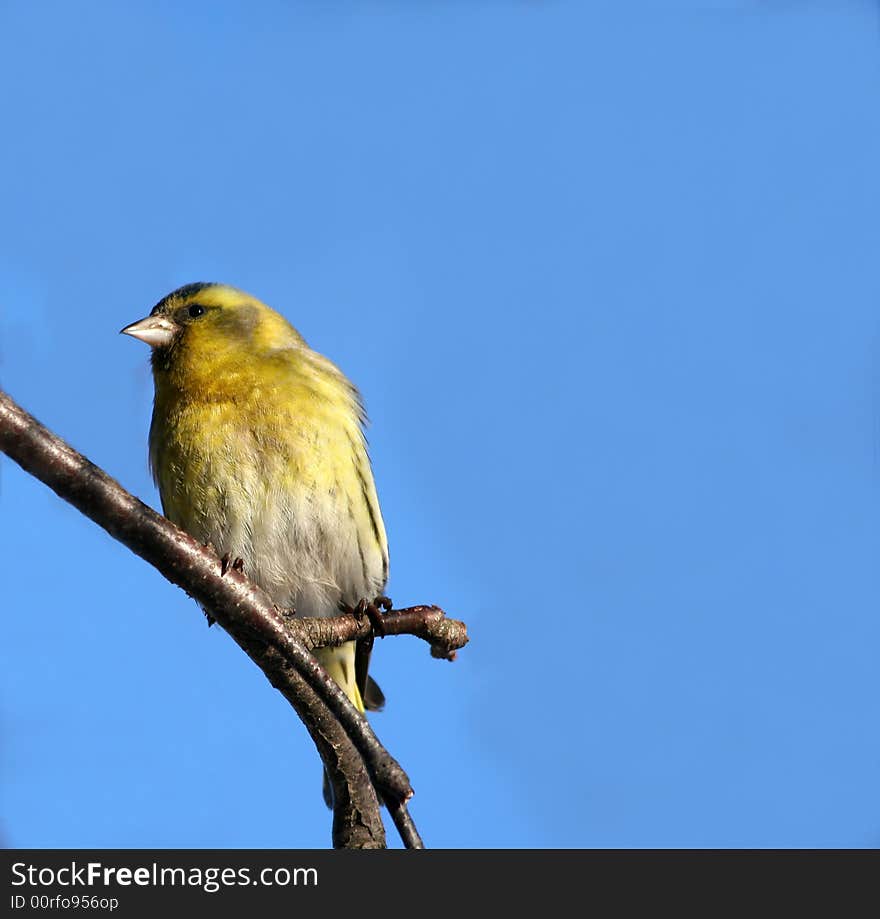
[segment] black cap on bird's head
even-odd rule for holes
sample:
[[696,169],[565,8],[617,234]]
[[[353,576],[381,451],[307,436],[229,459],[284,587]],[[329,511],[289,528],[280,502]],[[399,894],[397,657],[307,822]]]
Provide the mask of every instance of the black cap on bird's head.
[[150,315],[160,314],[172,310],[173,306],[189,299],[199,293],[206,290],[223,287],[226,286],[216,282],[194,282],[180,287],[170,293],[160,300],[151,310]]

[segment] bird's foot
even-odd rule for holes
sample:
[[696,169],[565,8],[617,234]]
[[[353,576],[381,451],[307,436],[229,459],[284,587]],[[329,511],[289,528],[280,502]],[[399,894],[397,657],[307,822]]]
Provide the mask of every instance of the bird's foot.
[[242,573],[244,566],[244,562],[242,558],[238,557],[231,561],[231,557],[230,553],[225,553],[221,559],[221,576],[224,576],[230,569]]
[[[368,601],[365,599],[361,599],[351,612],[358,620],[362,620],[365,616],[368,619],[375,634],[381,637],[385,636],[386,632],[381,613],[377,605],[377,601]],[[380,602],[378,605],[385,607]],[[383,600],[388,598],[377,598]]]

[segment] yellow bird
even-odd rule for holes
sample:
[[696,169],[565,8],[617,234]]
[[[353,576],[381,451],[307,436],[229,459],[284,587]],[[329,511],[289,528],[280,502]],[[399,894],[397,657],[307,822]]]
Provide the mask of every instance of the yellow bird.
[[[388,545],[363,431],[366,419],[358,391],[331,361],[312,350],[284,317],[250,295],[227,285],[199,283],[181,287],[160,300],[147,317],[121,330],[150,345],[155,395],[149,442],[151,468],[166,516],[201,542],[210,543],[227,559],[241,559],[245,573],[265,590],[277,606],[292,607],[302,616],[327,617],[383,594],[389,571]],[[356,661],[354,641],[340,647],[316,650],[315,655],[360,711],[382,707],[382,693],[366,673],[366,661]]]

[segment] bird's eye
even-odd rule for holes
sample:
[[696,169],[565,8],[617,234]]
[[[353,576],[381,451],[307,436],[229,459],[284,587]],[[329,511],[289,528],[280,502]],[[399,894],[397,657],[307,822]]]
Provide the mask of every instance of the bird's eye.
[[192,318],[197,318],[205,313],[205,309],[202,305],[194,304],[188,308],[188,315]]

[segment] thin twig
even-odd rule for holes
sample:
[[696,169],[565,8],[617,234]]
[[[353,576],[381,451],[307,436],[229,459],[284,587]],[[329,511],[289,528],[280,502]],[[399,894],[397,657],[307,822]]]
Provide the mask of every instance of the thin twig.
[[400,836],[406,848],[411,849],[425,849],[424,845],[413,820],[404,802],[388,802],[387,807]]
[[[306,648],[291,633],[284,620],[264,592],[238,571],[230,570],[221,576],[221,562],[212,549],[204,546],[124,490],[116,481],[49,431],[0,390],[0,450],[107,531],[207,608],[275,683],[284,668],[265,668],[253,643],[275,649],[337,720],[364,761],[373,784],[384,800],[403,810],[413,791],[404,770],[382,746],[368,724]],[[287,689],[309,709],[295,679]],[[319,750],[324,758],[328,747],[319,742]],[[320,720],[320,712],[315,712],[315,721]]]
[[[439,659],[454,660],[459,649],[469,642],[465,623],[447,617],[441,608],[434,606],[422,605],[400,609],[393,609],[381,614],[381,624],[384,635],[411,635],[421,638],[430,644],[432,656]],[[290,633],[311,650],[322,647],[340,645],[348,641],[368,638],[373,633],[373,626],[367,617],[353,614],[344,614],[330,618],[308,618],[296,616],[295,611],[281,609],[280,612]]]

